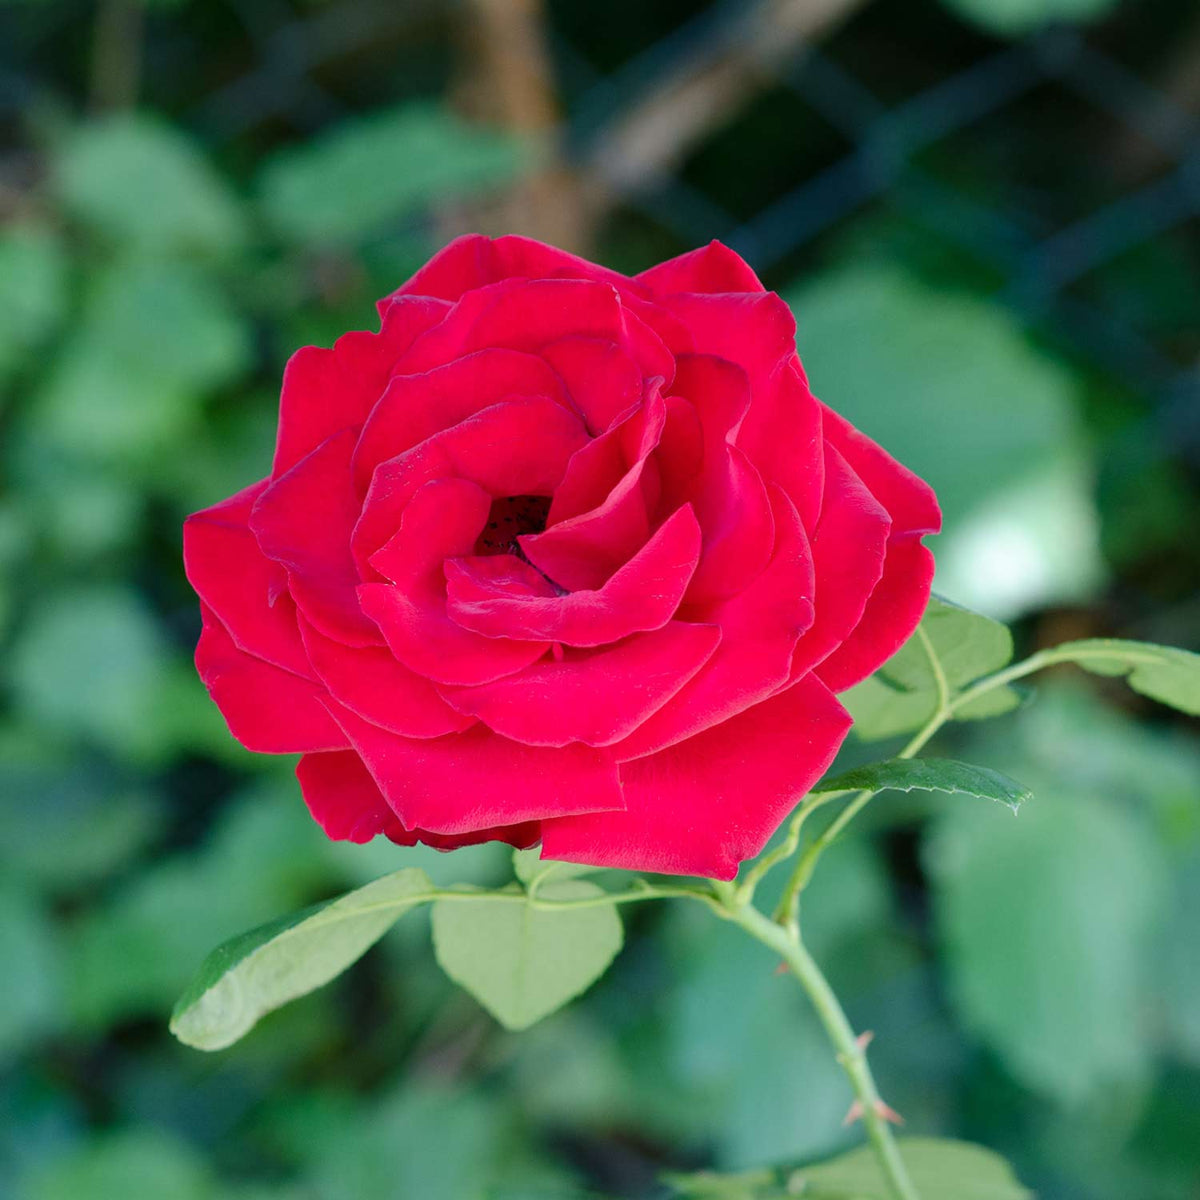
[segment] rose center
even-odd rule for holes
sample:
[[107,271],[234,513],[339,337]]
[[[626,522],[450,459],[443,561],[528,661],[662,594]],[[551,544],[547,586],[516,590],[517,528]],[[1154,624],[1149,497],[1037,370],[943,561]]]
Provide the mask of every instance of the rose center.
[[475,555],[490,555],[513,554],[524,557],[517,539],[522,535],[538,533],[544,530],[551,503],[550,496],[521,495],[498,498],[492,502],[486,525],[476,541]]

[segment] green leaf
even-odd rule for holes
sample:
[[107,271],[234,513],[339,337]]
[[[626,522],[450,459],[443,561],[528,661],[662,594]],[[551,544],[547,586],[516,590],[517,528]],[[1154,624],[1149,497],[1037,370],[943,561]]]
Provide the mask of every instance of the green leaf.
[[496,185],[514,175],[522,160],[517,142],[464,122],[444,109],[428,104],[410,104],[340,124],[332,133],[277,155],[263,171],[258,188],[267,219],[285,236],[303,243],[323,244],[355,241],[451,196],[464,196]]
[[594,866],[541,859],[539,848],[535,847],[530,849],[513,851],[512,860],[514,873],[520,882],[527,885],[540,878],[553,878],[556,882],[596,872],[601,869]]
[[44,596],[12,649],[8,675],[20,706],[53,728],[89,737],[121,753],[145,751],[152,733],[156,696],[167,662],[167,647],[153,616],[134,593],[103,585]]
[[[551,911],[514,899],[501,898],[469,902],[439,901],[433,907],[434,950],[442,969],[509,1029],[525,1029],[584,991],[603,974],[623,944],[622,926],[614,906],[605,904]],[[565,901],[604,897],[602,888],[581,880],[550,881],[539,892],[539,901]]]
[[384,877],[328,903],[276,920],[225,943],[211,954],[177,1004],[171,1020],[171,1031],[182,1041],[199,1049],[216,1050],[238,1041],[266,1013],[327,983],[358,959],[408,910],[431,897],[432,885],[422,870],[409,868]]
[[174,456],[198,421],[200,402],[211,392],[233,381],[249,365],[251,352],[247,331],[217,288],[197,269],[164,261],[126,260],[107,268],[94,279],[80,317],[38,397],[29,422],[34,443],[79,460],[109,464],[148,463],[167,450]]
[[22,1048],[35,1037],[54,1028],[58,1024],[63,1010],[60,950],[57,930],[40,904],[27,892],[14,886],[9,878],[0,883],[0,958],[5,974],[5,985],[0,991],[0,1065],[11,1052]]
[[[963,1142],[939,1139],[910,1138],[899,1141],[900,1151],[917,1193],[925,1200],[1032,1200],[1033,1193],[1021,1185],[1006,1162],[989,1150]],[[830,1162],[800,1169],[792,1173],[788,1182],[792,1192],[814,1200],[890,1200],[892,1192],[880,1173],[873,1150],[868,1147],[862,1147]]]
[[0,381],[5,380],[53,330],[64,314],[67,300],[66,287],[67,264],[61,240],[48,230],[33,225],[13,225],[0,235],[0,311],[5,315],[0,325]]
[[[877,740],[917,730],[931,717],[937,705],[938,687],[935,670],[921,636],[916,634],[874,675],[848,691],[842,698],[855,720],[855,732],[862,740]],[[928,640],[952,695],[979,678],[1007,666],[1013,655],[1013,639],[1006,625],[934,595],[930,600],[920,628]],[[980,719],[1010,711],[1022,702],[1022,693],[1013,687],[998,688],[955,714],[959,719]]]
[[20,1194],[28,1200],[118,1200],[135,1195],[169,1197],[175,1200],[213,1200],[228,1193],[218,1187],[202,1158],[187,1143],[149,1126],[104,1134],[33,1172]]
[[1092,673],[1107,676],[1125,676],[1130,687],[1139,693],[1185,713],[1200,716],[1200,655],[1182,649],[1150,643],[1112,639],[1088,639],[1061,644],[1055,651],[1068,656],[1082,668]]
[[[1019,320],[993,300],[927,283],[897,267],[881,263],[877,252],[831,270],[786,295],[798,318],[798,348],[816,393],[835,398],[839,411],[935,488],[945,516],[945,531],[937,545],[939,575],[946,580],[948,563],[970,563],[970,571],[956,564],[954,593],[1001,614],[1077,597],[1080,579],[1102,574],[1091,472],[1093,454],[1078,417],[1077,381],[1068,368],[1031,340]],[[1031,486],[1055,499],[1051,504],[1016,504],[1021,492]]]
[[925,858],[958,1014],[965,1025],[995,1051],[1018,1081],[1062,1104],[1077,1105],[1119,1083],[1140,1080],[1150,1069],[1152,1052],[1147,1015],[1149,968],[1147,953],[1161,906],[1167,869],[1158,846],[1143,822],[1124,809],[1100,801],[1102,793],[1056,794],[1042,786],[1042,802],[1028,808],[1019,822],[996,822],[971,806],[949,807],[933,828]]
[[[797,1168],[769,1168],[733,1175],[706,1172],[668,1175],[667,1180],[676,1189],[680,1200],[780,1200],[792,1196],[802,1196],[809,1200],[891,1200],[893,1192],[880,1172],[874,1151],[865,1146],[831,1160]],[[1033,1200],[1033,1194],[1021,1185],[1006,1162],[993,1152],[978,1146],[953,1140],[908,1138],[900,1141],[901,1154],[915,1189],[923,1200]]]
[[1084,22],[1100,18],[1115,8],[1119,0],[943,0],[944,4],[959,15],[990,32],[1008,36],[1019,36],[1051,23],[1067,21]]
[[234,196],[192,143],[176,129],[143,114],[121,114],[79,127],[62,146],[56,166],[56,184],[63,201],[79,218],[115,240],[158,253],[165,250],[196,249],[213,252],[229,249],[243,239],[243,217]]
[[1002,803],[1016,812],[1021,804],[1033,796],[1029,790],[1009,777],[993,769],[945,759],[921,758],[887,760],[860,767],[822,781],[811,790],[817,793],[863,790],[873,792],[888,790],[910,791],[917,790],[965,794]]

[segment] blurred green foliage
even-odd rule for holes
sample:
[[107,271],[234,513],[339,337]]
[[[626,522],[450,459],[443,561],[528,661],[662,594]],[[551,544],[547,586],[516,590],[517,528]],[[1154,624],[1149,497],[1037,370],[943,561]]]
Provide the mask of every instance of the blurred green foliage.
[[[0,246],[0,1019],[0,1198],[105,1200],[128,1196],[278,1200],[657,1197],[661,1169],[743,1169],[846,1149],[849,1091],[803,999],[762,949],[698,912],[639,906],[614,969],[580,1002],[520,1036],[505,1032],[435,967],[425,913],[406,918],[348,977],[270,1017],[234,1050],[203,1057],[169,1038],[168,1010],[209,948],[239,931],[409,864],[444,882],[502,882],[509,856],[494,846],[454,854],[328,844],[307,816],[287,763],[253,758],[232,743],[189,665],[199,617],[178,563],[183,515],[260,477],[270,460],[279,374],[291,350],[373,322],[373,305],[454,231],[470,203],[537,165],[522,141],[452,114],[451,5],[398,36],[382,74],[365,50],[315,70],[317,95],[273,81],[281,112],[224,129],[203,99],[272,54],[242,35],[234,5],[153,5],[148,16],[144,110],[83,118],[91,6],[58,1],[7,9],[6,69],[32,81],[27,98],[3,114],[23,148],[4,160]],[[1185,1200],[1200,1186],[1200,750],[1196,728],[1090,676],[1048,681],[1021,711],[945,734],[935,751],[1009,771],[1036,792],[1016,821],[1001,808],[913,794],[880,796],[861,833],[831,850],[804,901],[807,936],[859,1026],[877,1031],[872,1057],[889,1101],[917,1131],[993,1145],[1043,1197],[1059,1200]],[[974,257],[886,205],[845,221],[769,281],[795,302],[805,360],[817,390],[934,482],[947,505],[941,590],[998,616],[1018,616],[1021,644],[1114,632],[1197,647],[1196,472],[1154,437],[1150,401],[1002,309]],[[839,33],[834,52],[878,67],[878,90],[902,92],[917,69],[934,74],[980,39],[930,3],[915,13],[880,0]],[[696,5],[623,1],[615,7],[550,5],[551,18],[606,70],[673,29]],[[769,104],[734,127],[739,171],[699,152],[685,167],[691,183],[731,207],[767,204],[782,166]],[[1172,247],[1157,243],[1109,270],[1180,345],[1195,341],[1195,282]],[[631,270],[690,247],[644,214],[620,210],[596,232],[598,258]],[[988,154],[948,154],[933,166],[1004,204],[1029,133],[1015,117]],[[952,4],[1009,34],[1054,17],[1098,16],[1101,4]],[[821,167],[817,122],[789,133],[797,172]],[[349,6],[296,4],[297,23]],[[1148,42],[1169,4],[1136,27]],[[893,50],[911,25],[920,53]],[[845,766],[881,752],[851,744]]]

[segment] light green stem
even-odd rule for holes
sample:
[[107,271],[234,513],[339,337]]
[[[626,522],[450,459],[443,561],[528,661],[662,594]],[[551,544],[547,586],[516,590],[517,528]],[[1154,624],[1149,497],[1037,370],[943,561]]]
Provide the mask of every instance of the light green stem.
[[837,1053],[837,1057],[851,1084],[867,1135],[893,1200],[920,1200],[901,1157],[866,1057],[865,1047],[855,1035],[841,1006],[824,975],[803,944],[796,929],[784,928],[751,905],[726,909],[725,915],[781,957],[807,993]]
[[[876,793],[865,789],[857,793],[825,830],[810,843],[798,860],[786,885],[774,915],[776,921],[790,928],[797,926],[799,896],[808,883],[819,858]],[[924,629],[918,626],[917,635],[929,661],[937,689],[937,701],[933,714],[896,757],[904,759],[915,757],[950,717],[953,707],[949,685],[937,655]],[[843,793],[830,793],[824,799],[830,799]]]

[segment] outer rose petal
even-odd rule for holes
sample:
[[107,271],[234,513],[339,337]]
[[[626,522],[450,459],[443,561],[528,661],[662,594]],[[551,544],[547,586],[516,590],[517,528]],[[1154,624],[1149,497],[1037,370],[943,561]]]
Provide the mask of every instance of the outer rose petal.
[[194,658],[200,678],[224,716],[231,733],[247,749],[262,753],[287,753],[344,748],[348,741],[323,705],[323,691],[318,685],[238,650],[227,630],[202,602],[203,627]]
[[788,690],[672,748],[621,766],[626,811],[550,819],[543,823],[543,858],[628,869],[733,879],[741,862],[758,854],[790,810],[830,765],[850,726],[852,720],[825,685],[809,675]]
[[883,575],[891,524],[890,517],[836,450],[826,445],[826,487],[821,520],[812,541],[816,577],[815,622],[798,643],[792,665],[791,679],[804,675],[833,653],[860,621],[871,596]]
[[671,621],[657,631],[635,634],[615,644],[592,650],[567,650],[561,658],[539,662],[513,676],[474,688],[443,689],[448,701],[461,712],[477,716],[498,734],[532,746],[563,746],[576,741],[592,746],[607,746],[620,741],[674,696],[711,657],[722,635],[718,627]]
[[423,297],[406,299],[381,310],[382,326],[380,333],[357,331],[343,335],[330,350],[309,346],[298,350],[288,362],[284,373],[273,478],[280,475],[334,434],[347,427],[360,425],[382,392],[395,363],[420,335],[440,322],[451,309],[447,303]]
[[666,261],[637,275],[634,280],[648,288],[654,296],[685,292],[700,293],[740,293],[761,292],[765,290],[752,268],[734,251],[717,240],[713,240],[709,244]]
[[263,554],[247,525],[252,505],[269,482],[264,480],[209,508],[188,516],[183,529],[184,564],[187,577],[201,599],[217,614],[239,648],[274,665],[312,679],[313,674],[301,643],[294,604],[287,592],[287,574],[283,567]]
[[359,503],[352,486],[350,467],[356,433],[344,430],[330,438],[277,479],[258,497],[250,517],[250,527],[264,553],[288,568],[290,592],[304,615],[327,636],[351,645],[380,644],[378,629],[361,613],[355,592],[359,579],[350,550],[350,537],[359,513]]
[[514,235],[491,239],[481,234],[467,234],[452,241],[394,293],[379,304],[383,307],[394,297],[404,295],[426,295],[456,302],[466,291],[512,278],[574,278],[606,281],[619,286],[630,286],[630,279],[591,262],[532,239]]
[[530,747],[505,739],[478,724],[465,732],[428,740],[413,740],[392,735],[342,709],[335,715],[390,805],[408,829],[417,828],[440,834],[457,834],[580,812],[603,812],[621,809],[623,802],[617,767],[607,752],[578,745],[552,750]]
[[836,691],[844,690],[865,678],[891,657],[913,632],[924,613],[932,583],[934,564],[931,552],[919,543],[922,536],[939,532],[942,515],[932,488],[837,414],[824,408],[826,436],[893,519],[882,577],[870,598],[861,619],[843,643],[820,664],[819,676]]
[[467,728],[474,721],[448,706],[428,679],[410,670],[395,659],[388,649],[374,646],[350,647],[327,638],[301,617],[301,630],[305,648],[312,666],[333,698],[359,716],[397,734],[419,738],[440,736]]
[[540,829],[536,822],[485,829],[461,835],[441,835],[422,830],[408,830],[390,808],[358,754],[352,750],[303,755],[296,772],[309,811],[331,839],[364,842],[381,832],[396,844],[411,846],[420,841],[443,850],[447,850],[484,841],[502,841],[519,848],[527,848],[539,841]]
[[417,841],[416,835],[406,830],[387,804],[356,752],[350,750],[305,754],[295,769],[303,797],[311,814],[330,839],[363,843],[382,833],[401,844],[412,845]]
[[862,618],[845,642],[815,668],[817,674],[833,691],[840,692],[863,680],[886,662],[910,637],[920,622],[928,602],[934,574],[934,560],[931,551],[913,538],[890,540],[882,579],[872,594]]

